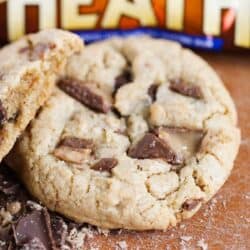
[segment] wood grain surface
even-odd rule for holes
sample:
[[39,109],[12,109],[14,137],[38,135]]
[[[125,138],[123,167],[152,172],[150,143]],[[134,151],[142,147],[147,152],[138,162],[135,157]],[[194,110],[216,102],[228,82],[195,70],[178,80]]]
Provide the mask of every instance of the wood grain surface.
[[113,249],[135,250],[144,249],[170,250],[181,249],[204,249],[223,250],[246,250],[250,249],[250,54],[210,54],[202,53],[201,55],[214,67],[225,83],[235,101],[237,107],[239,119],[239,124],[242,134],[242,141],[239,153],[231,176],[214,198],[207,204],[192,218],[165,232],[156,231],[146,232],[119,231],[111,232],[106,236],[99,234],[85,239],[84,249],[100,250]]

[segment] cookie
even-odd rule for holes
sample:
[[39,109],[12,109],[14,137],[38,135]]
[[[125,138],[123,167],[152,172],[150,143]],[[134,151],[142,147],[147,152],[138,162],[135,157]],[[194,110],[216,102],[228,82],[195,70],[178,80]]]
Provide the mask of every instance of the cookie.
[[230,174],[239,147],[240,133],[237,127],[236,112],[231,98],[218,77],[208,64],[189,50],[183,49],[177,43],[144,37],[109,40],[88,46],[83,52],[70,58],[66,68],[66,76],[59,81],[57,89],[43,107],[8,157],[7,162],[18,172],[29,191],[51,210],[56,211],[77,222],[86,222],[106,228],[122,228],[140,230],[165,229],[192,215],[218,191]]
[[0,162],[14,145],[16,139],[26,127],[39,108],[49,96],[55,83],[55,76],[61,72],[65,65],[66,59],[75,52],[80,52],[83,46],[80,38],[68,32],[57,30],[48,30],[35,34],[29,35],[14,43],[5,47],[0,50],[0,135],[1,139],[0,146]]

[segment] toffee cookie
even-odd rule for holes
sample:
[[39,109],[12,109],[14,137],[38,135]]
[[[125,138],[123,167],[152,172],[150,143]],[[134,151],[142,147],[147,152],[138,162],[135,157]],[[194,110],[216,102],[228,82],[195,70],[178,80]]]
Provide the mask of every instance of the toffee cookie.
[[66,68],[66,77],[57,82],[60,90],[56,90],[38,114],[8,157],[7,162],[19,173],[30,192],[50,209],[58,212],[78,222],[86,222],[106,228],[122,228],[140,230],[163,229],[193,215],[197,210],[217,192],[230,174],[240,141],[240,134],[236,124],[236,114],[233,102],[217,75],[204,61],[189,50],[182,49],[177,43],[143,37],[109,40],[88,46],[82,53],[72,57]]
[[80,52],[83,46],[80,38],[68,32],[57,30],[49,30],[27,36],[12,44],[7,46],[0,50],[0,139],[0,162],[13,146],[16,139],[34,117],[38,109],[50,95],[55,82],[55,76],[60,73],[65,65],[66,59],[75,52]]

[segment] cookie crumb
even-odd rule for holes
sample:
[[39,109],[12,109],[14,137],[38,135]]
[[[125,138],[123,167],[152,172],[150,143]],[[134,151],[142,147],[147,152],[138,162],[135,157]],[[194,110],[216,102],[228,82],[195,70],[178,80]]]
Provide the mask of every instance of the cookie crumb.
[[206,240],[202,239],[197,242],[197,246],[201,248],[200,249],[204,250],[208,250],[208,244],[204,241]]
[[188,250],[188,248],[186,246],[186,241],[181,240],[180,243],[180,250]]
[[190,249],[186,247],[188,246],[186,246],[188,243],[192,238],[191,236],[180,236],[180,249],[182,250],[186,250]]
[[106,237],[109,235],[110,231],[111,230],[100,228],[101,227],[97,227],[97,229],[98,233],[104,235]]
[[190,236],[181,236],[180,239],[187,242],[191,240],[193,238]]
[[1,226],[5,226],[11,223],[13,218],[10,212],[6,210],[4,209],[6,208],[1,208],[0,211],[0,224]]
[[250,194],[246,194],[245,197],[245,199],[250,199]]
[[67,242],[71,243],[71,244],[73,248],[74,249],[78,249],[76,250],[80,249],[79,250],[83,248],[86,235],[84,232],[80,231],[78,232],[76,228],[73,228],[69,233],[69,234],[66,240]]
[[99,248],[97,247],[91,247],[90,250],[99,250]]
[[116,250],[127,250],[128,248],[127,249],[127,245],[126,241],[121,241],[117,243],[117,245]]
[[7,245],[6,244],[6,242],[0,240],[0,247]]
[[225,200],[223,200],[222,203],[223,207],[226,208],[226,204],[227,204]]
[[89,227],[84,227],[80,230],[84,235],[85,233],[85,237],[89,238],[93,238],[94,236],[94,232],[92,227],[88,226]]
[[39,204],[33,201],[29,200],[28,199],[27,204],[32,210],[42,210],[43,207]]
[[14,215],[18,213],[21,209],[21,203],[17,201],[16,202],[12,202],[7,204],[7,211],[10,212],[11,215]]

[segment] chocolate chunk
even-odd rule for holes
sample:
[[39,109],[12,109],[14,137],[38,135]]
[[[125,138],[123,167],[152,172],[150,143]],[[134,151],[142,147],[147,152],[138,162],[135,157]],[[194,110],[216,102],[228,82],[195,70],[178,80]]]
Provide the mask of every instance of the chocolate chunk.
[[7,114],[6,110],[3,106],[2,102],[0,100],[0,127],[3,126],[7,119]]
[[157,84],[153,84],[149,87],[148,91],[148,95],[152,98],[150,99],[154,102],[156,99],[156,95],[158,87],[158,85]]
[[56,45],[55,44],[47,43],[38,43],[35,45],[33,45],[31,41],[28,41],[28,46],[20,49],[19,52],[21,54],[27,53],[30,61],[34,61],[36,60],[43,59],[44,55],[47,50],[51,50],[55,48]]
[[[46,209],[41,209],[43,210],[35,210],[30,213],[27,214],[20,218],[17,223],[13,226],[13,230],[16,244],[19,246],[27,245],[37,243],[39,247],[40,246],[44,245],[45,249],[55,249],[55,246],[54,241],[52,235],[50,220],[50,217]],[[39,239],[37,240],[34,243],[34,239]]]
[[201,91],[200,87],[196,85],[192,85],[187,83],[182,80],[175,80],[177,81],[172,81],[170,82],[170,86],[169,88],[173,91],[186,96],[192,97],[198,99],[202,99],[203,97],[202,91]]
[[94,144],[92,140],[87,139],[83,139],[75,137],[66,137],[61,141],[60,141],[57,147],[54,151],[54,155],[58,158],[65,161],[74,163],[79,164],[81,164],[84,160],[89,158],[94,149]]
[[176,154],[170,146],[163,140],[159,138],[155,135],[152,133],[146,133],[142,139],[133,147],[129,149],[128,154],[130,157],[138,159],[149,159],[162,158],[171,164],[176,165],[183,163],[183,159],[177,154]]
[[111,107],[111,100],[103,93],[97,88],[96,88],[94,83],[86,83],[82,81],[74,79],[67,78],[60,81],[59,80],[58,86],[69,95],[88,107],[96,111],[106,113],[110,111]]
[[198,206],[202,201],[204,199],[189,199],[185,201],[182,206],[183,209],[188,211],[192,210]]
[[[60,146],[54,150],[54,155],[58,158],[64,161],[73,163],[78,164],[80,164],[90,157],[92,150],[83,148],[83,149],[67,147],[65,146]],[[80,167],[79,165],[78,167]]]
[[98,171],[102,171],[100,172],[106,171],[111,172],[112,169],[118,164],[118,160],[114,158],[104,158],[102,159],[93,165],[91,169]]
[[132,75],[130,71],[129,70],[125,70],[123,73],[115,78],[115,91],[116,91],[121,87],[126,84],[127,84],[132,81]]
[[93,140],[89,139],[86,139],[74,137],[65,137],[60,141],[58,146],[64,146],[73,148],[78,149],[76,148],[80,149],[85,148],[94,150],[94,144]]
[[34,238],[32,239],[23,245],[20,249],[21,250],[47,250],[43,243],[38,239],[40,238]]

